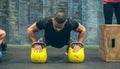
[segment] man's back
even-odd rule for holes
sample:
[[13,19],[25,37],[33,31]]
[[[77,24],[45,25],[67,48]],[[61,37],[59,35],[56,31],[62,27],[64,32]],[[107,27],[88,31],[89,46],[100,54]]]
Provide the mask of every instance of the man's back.
[[73,31],[73,27],[72,26],[76,27],[74,25],[74,23],[77,27],[77,22],[72,21],[72,25],[71,22],[70,24],[71,20],[67,19],[67,21],[63,29],[59,31],[56,31],[53,26],[52,19],[50,18],[46,19],[44,19],[37,22],[37,24],[38,28],[43,29],[44,29],[45,33],[44,37],[47,44],[50,45],[55,46],[53,47],[58,47],[58,48],[63,46],[69,43],[70,37],[70,33],[72,29]]

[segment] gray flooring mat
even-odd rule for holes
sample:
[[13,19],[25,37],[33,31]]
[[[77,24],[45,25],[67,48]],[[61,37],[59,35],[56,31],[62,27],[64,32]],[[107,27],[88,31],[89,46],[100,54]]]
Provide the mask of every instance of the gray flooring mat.
[[65,48],[61,48],[59,49],[50,47],[50,48],[47,49],[48,53],[48,58],[46,63],[40,64],[36,64],[31,62],[30,59],[30,48],[9,48],[8,51],[9,51],[8,54],[4,55],[2,61],[1,63],[0,61],[0,69],[120,69],[120,63],[118,62],[112,62],[114,63],[110,62],[111,63],[105,62],[98,57],[98,49],[96,48],[85,48],[85,55],[86,57],[84,62],[82,63],[69,63],[67,59],[67,55],[66,57],[65,52],[66,49]]

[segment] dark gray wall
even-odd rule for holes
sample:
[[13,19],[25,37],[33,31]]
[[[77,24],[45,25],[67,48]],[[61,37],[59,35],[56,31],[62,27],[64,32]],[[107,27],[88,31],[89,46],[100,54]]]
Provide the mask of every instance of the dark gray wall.
[[[7,34],[8,45],[9,44],[29,44],[30,42],[26,34],[26,29],[34,22],[39,19],[53,15],[54,13],[58,11],[62,11],[66,13],[68,17],[75,20],[79,22],[85,26],[87,30],[87,35],[84,42],[86,46],[87,45],[97,45],[99,41],[99,26],[100,24],[104,24],[103,11],[102,6],[103,8],[103,5],[102,0],[8,0],[8,10],[10,11],[6,11],[9,13],[9,17],[7,17],[8,23],[8,25],[7,23],[9,29],[7,29],[8,36]],[[73,32],[72,31],[71,38],[75,41],[77,41],[77,33]],[[40,31],[39,33],[36,33],[36,34],[38,38],[42,36],[43,36],[43,33],[42,35]]]

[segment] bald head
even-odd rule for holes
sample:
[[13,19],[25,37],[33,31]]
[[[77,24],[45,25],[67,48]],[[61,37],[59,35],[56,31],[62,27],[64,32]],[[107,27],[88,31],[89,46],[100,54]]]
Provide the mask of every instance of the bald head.
[[60,24],[65,22],[67,18],[66,19],[66,15],[62,12],[58,12],[54,15],[54,19]]

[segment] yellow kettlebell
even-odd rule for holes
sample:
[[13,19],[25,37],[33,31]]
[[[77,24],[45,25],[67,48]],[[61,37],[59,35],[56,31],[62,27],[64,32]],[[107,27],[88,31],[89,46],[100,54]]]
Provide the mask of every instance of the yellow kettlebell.
[[45,47],[42,48],[42,51],[38,52],[35,51],[33,47],[31,47],[31,53],[30,57],[32,62],[37,63],[45,63],[47,60],[47,48]]
[[83,62],[85,58],[84,49],[84,47],[81,47],[79,51],[75,52],[74,52],[72,47],[69,47],[68,52],[68,60],[71,62],[79,62],[77,63],[82,62]]

